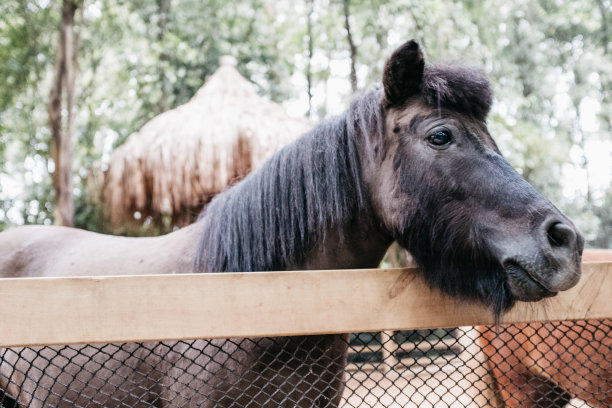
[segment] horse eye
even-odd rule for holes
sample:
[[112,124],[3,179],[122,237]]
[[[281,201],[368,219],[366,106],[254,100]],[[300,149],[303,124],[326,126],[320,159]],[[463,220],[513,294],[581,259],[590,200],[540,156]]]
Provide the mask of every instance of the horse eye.
[[447,130],[441,130],[433,134],[429,135],[427,139],[429,143],[435,146],[442,146],[447,144],[451,142],[452,138],[451,133]]

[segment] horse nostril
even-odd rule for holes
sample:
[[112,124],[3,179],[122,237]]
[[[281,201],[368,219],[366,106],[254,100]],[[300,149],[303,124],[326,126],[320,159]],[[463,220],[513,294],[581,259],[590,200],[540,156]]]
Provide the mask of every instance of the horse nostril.
[[546,232],[549,244],[554,248],[560,248],[573,246],[576,239],[576,234],[572,228],[560,222],[556,222],[551,224]]

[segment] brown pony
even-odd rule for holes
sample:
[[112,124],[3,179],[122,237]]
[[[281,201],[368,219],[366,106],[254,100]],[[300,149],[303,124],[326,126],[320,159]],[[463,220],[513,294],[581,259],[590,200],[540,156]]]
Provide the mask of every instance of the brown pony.
[[[489,83],[479,70],[455,66],[426,65],[419,45],[411,40],[397,49],[386,63],[381,84],[354,98],[346,114],[327,120],[272,157],[264,166],[212,201],[194,225],[164,237],[140,239],[111,237],[65,228],[40,227],[20,228],[0,234],[0,276],[53,276],[83,274],[255,271],[356,268],[375,268],[394,240],[412,253],[426,282],[448,295],[485,304],[497,315],[518,301],[536,301],[573,287],[579,279],[583,238],[572,222],[531,186],[506,162],[487,130],[486,120],[492,100]],[[347,344],[344,334],[258,339],[222,339],[106,346],[97,354],[90,345],[78,348],[8,349],[1,352],[0,385],[7,400],[23,406],[98,406],[305,407],[337,407],[341,399]]]
[[[519,407],[563,408],[574,398],[580,399],[590,406],[603,408],[612,407],[612,320],[606,319],[601,321],[581,321],[571,322],[515,324],[502,329],[493,330],[482,326],[477,328],[481,335],[479,340],[488,359],[488,368],[494,380],[499,401],[497,406],[510,408]],[[584,250],[583,261],[612,261],[612,249]]]

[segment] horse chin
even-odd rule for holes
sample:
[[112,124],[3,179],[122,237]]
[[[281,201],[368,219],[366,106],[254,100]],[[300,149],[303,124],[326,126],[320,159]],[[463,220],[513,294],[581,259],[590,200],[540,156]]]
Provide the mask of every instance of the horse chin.
[[547,289],[544,285],[534,278],[534,275],[518,263],[511,261],[509,261],[504,264],[504,268],[507,278],[507,285],[510,292],[516,300],[533,302],[541,300],[545,298],[555,296],[558,292]]

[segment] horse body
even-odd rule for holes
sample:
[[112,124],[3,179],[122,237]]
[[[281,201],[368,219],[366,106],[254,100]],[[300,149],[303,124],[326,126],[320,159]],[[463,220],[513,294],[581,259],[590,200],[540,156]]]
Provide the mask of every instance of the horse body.
[[[385,66],[382,88],[374,88],[355,98],[346,114],[326,121],[272,157],[264,166],[215,199],[206,207],[199,221],[190,227],[159,238],[134,239],[110,237],[60,228],[31,227],[0,234],[0,259],[0,272],[5,276],[63,276],[74,274],[256,271],[376,267],[394,239],[413,254],[426,281],[449,295],[486,304],[498,315],[519,300],[535,301],[575,285],[579,277],[582,237],[573,224],[517,174],[503,158],[487,131],[485,121],[492,99],[488,82],[479,71],[454,67],[426,66],[418,44],[412,40],[396,50]],[[129,406],[164,406],[279,407],[337,407],[341,399],[347,343],[344,335],[254,339],[233,339],[105,346],[118,348],[119,358],[106,353],[96,354],[96,369],[85,369],[89,345],[81,347],[73,365],[60,363],[68,358],[55,348],[58,371],[68,379],[59,385],[44,371],[52,370],[45,361],[36,360],[36,350],[4,350],[0,386],[25,406],[44,405],[37,383],[20,374],[35,366],[47,388],[60,387],[49,396],[57,406],[75,406],[74,398],[87,398],[89,406],[118,406],[129,400]],[[192,372],[193,360],[205,370]]]
[[[17,404],[34,408],[52,405],[58,407],[88,406],[109,407],[160,407],[183,406],[218,407],[268,406],[281,407],[333,407],[339,404],[343,387],[342,378],[348,344],[347,335],[330,335],[256,339],[225,339],[135,343],[119,345],[85,345],[62,347],[0,349],[0,387],[7,396],[15,397]],[[31,226],[16,228],[0,235],[0,270],[4,277],[31,277],[171,273],[192,272],[202,221],[173,233],[153,238],[130,238],[109,236],[63,227],[41,227]],[[336,236],[330,234],[329,250],[315,249],[325,253],[316,260],[296,265],[296,269],[321,269],[338,266],[338,259],[343,258],[342,264],[351,267],[364,261],[354,254],[356,247],[346,250],[353,240],[340,243]],[[280,350],[289,350],[303,358],[301,364],[273,370],[258,363],[263,356],[278,356]],[[195,373],[188,373],[188,369],[195,365],[208,368]],[[376,266],[382,257],[383,252],[367,265]],[[94,368],[89,358],[95,354]],[[257,389],[253,395],[247,391]]]

